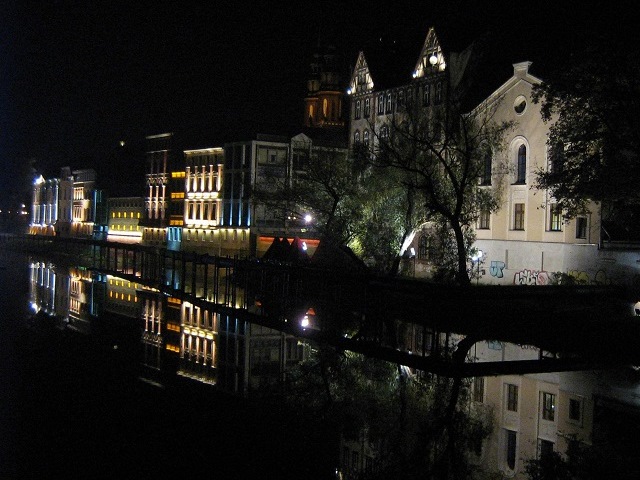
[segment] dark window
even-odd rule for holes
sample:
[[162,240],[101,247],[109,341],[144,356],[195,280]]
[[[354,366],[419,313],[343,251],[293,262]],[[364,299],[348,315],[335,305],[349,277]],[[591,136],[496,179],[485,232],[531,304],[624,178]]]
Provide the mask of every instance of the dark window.
[[577,217],[576,220],[576,238],[581,239],[586,239],[587,235],[587,218],[585,217]]
[[389,136],[389,127],[385,125],[381,127],[380,132],[380,138],[383,139],[387,139]]
[[429,260],[429,239],[427,235],[423,235],[419,238],[418,245],[418,260]]
[[443,84],[442,82],[438,82],[435,86],[434,102],[437,104],[441,103],[443,98]]
[[431,85],[427,83],[428,84],[424,84],[423,89],[423,105],[425,106],[429,106],[431,101]]
[[343,467],[347,470],[349,469],[350,463],[350,459],[349,454],[350,452],[348,447],[343,447]]
[[550,208],[550,231],[561,231],[562,219],[562,213],[557,203],[553,203]]
[[364,117],[367,118],[369,117],[370,113],[370,106],[371,100],[370,98],[366,98],[365,100],[364,109]]
[[358,131],[357,130],[354,134],[354,144],[359,144],[360,142],[360,132]]
[[555,420],[555,395],[547,392],[542,392],[542,416],[544,420],[553,421]]
[[517,157],[517,170],[516,183],[520,184],[524,184],[526,180],[526,147],[524,144],[519,146]]
[[392,94],[390,93],[388,93],[386,97],[386,111],[387,113],[391,113],[392,111],[392,103],[393,105],[392,98]]
[[357,452],[352,452],[352,459],[351,468],[354,470],[359,470],[359,453]]
[[514,230],[524,230],[525,207],[524,203],[518,203],[514,205]]
[[554,443],[550,441],[541,439],[539,439],[539,443],[538,448],[539,458],[547,458],[551,455],[553,454],[554,448]]
[[369,134],[369,130],[365,130],[363,134],[363,143],[365,147],[369,147],[369,140],[370,136]]
[[484,377],[475,377],[473,387],[473,399],[474,401],[482,403],[484,399]]
[[518,412],[518,386],[513,384],[507,384],[507,410],[509,411]]
[[403,107],[404,105],[404,93],[403,91],[399,91],[397,95],[397,108],[399,109]]
[[574,421],[581,422],[581,401],[577,399],[569,399],[569,419]]
[[513,470],[515,469],[516,453],[516,431],[506,430],[506,462],[509,469]]
[[491,153],[487,153],[484,158],[483,163],[483,168],[481,180],[481,184],[486,186],[491,185],[492,175],[492,158]]
[[564,145],[560,142],[559,142],[549,148],[549,169],[551,173],[556,174],[561,173],[564,167]]
[[384,94],[380,94],[379,96],[378,94],[378,100],[377,113],[380,115],[384,114],[384,109],[385,103],[384,98]]
[[361,115],[361,101],[359,100],[357,100],[355,104],[355,112],[354,117],[355,119],[359,119]]
[[490,211],[488,210],[482,210],[480,213],[478,227],[480,229],[490,229]]

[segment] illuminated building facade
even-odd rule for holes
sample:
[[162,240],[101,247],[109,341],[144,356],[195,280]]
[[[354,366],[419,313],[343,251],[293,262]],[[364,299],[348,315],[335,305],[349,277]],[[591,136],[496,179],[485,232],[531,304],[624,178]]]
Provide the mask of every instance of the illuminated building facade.
[[35,179],[33,186],[32,209],[31,221],[28,233],[38,235],[50,235],[69,236],[71,231],[72,211],[73,179],[69,167],[62,167],[60,177],[47,179],[41,176]]
[[143,217],[145,210],[145,199],[141,197],[118,197],[107,199],[108,209],[108,235],[107,240],[112,241],[128,243],[140,243],[142,240],[142,229],[140,222]]
[[176,165],[175,153],[173,149],[173,133],[165,133],[156,135],[147,136],[145,187],[146,191],[145,200],[145,214],[141,223],[142,229],[142,244],[167,247],[167,228],[169,224],[169,205],[171,197],[170,179]]
[[[640,271],[633,248],[621,246],[610,248],[602,234],[600,205],[592,204],[589,212],[576,218],[565,219],[550,193],[533,188],[537,170],[554,168],[561,159],[547,143],[550,127],[541,119],[540,106],[532,102],[532,89],[542,81],[530,72],[531,62],[513,63],[513,75],[481,102],[475,109],[490,111],[495,122],[514,122],[504,139],[504,149],[486,160],[479,188],[498,190],[501,196],[500,207],[496,212],[481,212],[475,227],[477,256],[469,260],[470,269],[479,283],[544,286],[553,283],[555,272],[561,272],[587,284],[617,284],[632,286]],[[603,372],[563,372],[474,378],[472,386],[472,408],[481,415],[492,416],[493,432],[471,460],[509,478],[525,479],[525,460],[539,458],[549,452],[565,453],[571,437],[590,445],[599,433],[598,419],[613,411],[640,412],[640,404],[630,388],[624,388],[614,374]],[[388,121],[401,115],[407,100],[431,110],[446,101],[446,95],[462,78],[471,50],[467,49],[460,54],[448,53],[442,49],[434,30],[430,29],[410,80],[389,81],[393,75],[378,81],[377,72],[372,72],[363,52],[359,54],[349,86],[350,102],[349,144],[352,148],[359,145],[375,149],[375,142],[389,134]],[[537,348],[483,340],[475,345],[472,356],[478,361],[537,360],[544,354]],[[418,229],[411,245],[415,254],[409,274],[428,278],[433,246],[429,225]],[[345,442],[341,454],[344,473],[354,475],[366,469],[372,452],[363,450],[360,444]]]
[[303,123],[305,127],[334,128],[346,128],[345,102],[344,93],[341,60],[334,47],[328,46],[314,53],[310,66],[310,73],[307,82],[307,95],[305,99],[305,112]]
[[223,148],[206,148],[208,149],[190,150],[184,151],[184,160],[185,164],[183,190],[172,192],[172,200],[175,198],[183,203],[184,216],[175,223],[182,227],[182,248],[191,251],[201,251],[218,254],[222,252],[222,230],[218,229],[222,214],[222,189],[224,154]]
[[71,230],[70,235],[74,237],[78,237],[91,238],[94,232],[95,212],[95,207],[94,203],[95,199],[94,193],[96,188],[96,172],[91,169],[84,169],[72,171],[73,183],[73,194],[72,207]]

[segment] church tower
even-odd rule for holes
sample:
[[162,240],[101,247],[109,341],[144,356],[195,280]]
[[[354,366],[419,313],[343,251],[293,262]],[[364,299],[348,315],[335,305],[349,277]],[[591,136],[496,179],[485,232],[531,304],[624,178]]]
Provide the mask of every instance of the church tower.
[[305,99],[303,126],[310,128],[344,129],[346,125],[346,119],[345,108],[347,104],[345,100],[344,76],[341,66],[341,57],[337,55],[335,47],[318,45],[318,49],[311,59],[309,75],[307,83],[307,95]]

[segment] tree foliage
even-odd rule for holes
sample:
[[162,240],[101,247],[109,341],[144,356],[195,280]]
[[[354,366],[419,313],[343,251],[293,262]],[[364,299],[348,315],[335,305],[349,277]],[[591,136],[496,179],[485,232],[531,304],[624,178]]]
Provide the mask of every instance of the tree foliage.
[[639,52],[628,49],[628,45],[618,45],[607,39],[595,37],[596,41],[567,58],[567,65],[550,74],[541,85],[534,86],[533,101],[541,104],[542,119],[551,124],[548,145],[551,151],[551,166],[538,172],[537,187],[548,189],[570,218],[585,211],[589,201],[601,202],[611,207],[640,205],[638,183],[640,179],[640,121],[637,114],[640,103],[640,85],[637,80],[640,75]]
[[[512,124],[506,122],[500,123],[494,121],[495,110],[498,104],[484,105],[471,112],[462,111],[460,94],[454,91],[438,108],[426,109],[410,101],[406,103],[403,114],[393,118],[389,124],[388,135],[379,135],[377,145],[369,157],[374,168],[396,171],[402,185],[413,197],[414,209],[423,209],[426,218],[450,231],[453,239],[455,266],[453,270],[455,281],[461,284],[469,283],[468,259],[470,246],[473,242],[473,227],[482,210],[494,211],[498,208],[501,194],[501,177],[507,172],[498,161],[503,148],[502,138]],[[487,173],[486,162],[489,157],[494,161],[492,172],[493,182],[491,187],[481,187],[481,181]]]
[[[394,478],[476,478],[481,471],[468,460],[474,449],[491,431],[490,412],[479,412],[470,408],[469,384],[465,384],[454,412],[451,427],[446,421],[453,380],[428,374],[416,375],[404,367],[350,352],[339,351],[327,346],[318,346],[306,361],[288,372],[288,384],[284,395],[290,405],[302,416],[332,427],[343,439],[367,443],[375,453],[374,466],[369,472],[361,472],[361,479]],[[455,437],[453,455],[446,447],[451,436]]]

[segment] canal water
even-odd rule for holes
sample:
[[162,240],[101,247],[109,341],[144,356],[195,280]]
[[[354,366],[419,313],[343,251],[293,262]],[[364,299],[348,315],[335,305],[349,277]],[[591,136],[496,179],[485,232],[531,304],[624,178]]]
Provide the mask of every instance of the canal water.
[[86,305],[71,305],[70,310],[83,313],[75,322],[46,310],[46,306],[65,297],[55,290],[55,282],[49,286],[50,298],[44,299],[42,292],[34,296],[32,259],[0,249],[0,479],[50,478],[81,479],[111,478],[204,478],[335,478],[337,459],[335,438],[316,425],[301,424],[289,409],[274,402],[251,399],[197,378],[178,374],[172,368],[149,375],[141,319],[105,308],[88,315]]

